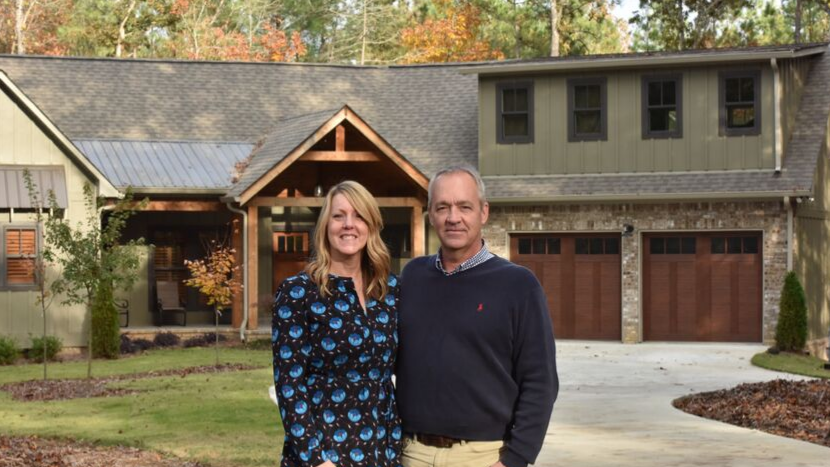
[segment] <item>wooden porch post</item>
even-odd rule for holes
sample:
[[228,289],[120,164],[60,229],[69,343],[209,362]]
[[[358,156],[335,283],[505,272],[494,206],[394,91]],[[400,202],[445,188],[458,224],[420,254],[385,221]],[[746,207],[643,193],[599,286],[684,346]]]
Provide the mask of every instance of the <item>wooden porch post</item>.
[[247,327],[249,330],[258,328],[258,281],[259,277],[258,272],[258,207],[254,205],[248,205],[248,250],[247,255],[248,277],[248,286],[247,290],[249,307],[248,308],[248,320]]
[[423,256],[425,251],[425,233],[424,229],[423,206],[413,206],[411,216],[411,228],[412,250],[413,257]]
[[[242,276],[244,276],[245,259],[243,249],[243,234],[244,236],[242,217],[236,213],[233,217],[235,227],[232,234],[232,248],[236,251],[235,256],[236,264],[240,267],[237,273],[240,277],[240,283],[242,283]],[[238,329],[241,325],[243,317],[243,313],[244,295],[247,291],[243,290],[233,295],[232,308],[231,323],[233,327]]]

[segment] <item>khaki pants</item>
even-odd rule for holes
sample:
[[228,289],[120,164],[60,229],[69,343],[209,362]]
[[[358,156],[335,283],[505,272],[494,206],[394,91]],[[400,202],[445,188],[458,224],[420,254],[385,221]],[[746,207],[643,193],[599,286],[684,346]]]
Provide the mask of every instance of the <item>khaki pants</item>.
[[503,441],[473,441],[456,444],[449,448],[440,448],[428,446],[419,442],[414,438],[407,436],[404,440],[404,447],[401,460],[404,467],[489,467],[499,461],[501,451],[504,445]]

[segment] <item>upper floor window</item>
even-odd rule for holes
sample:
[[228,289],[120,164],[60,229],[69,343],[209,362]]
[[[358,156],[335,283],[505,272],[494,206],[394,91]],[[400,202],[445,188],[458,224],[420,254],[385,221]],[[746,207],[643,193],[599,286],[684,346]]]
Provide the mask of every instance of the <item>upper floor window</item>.
[[30,289],[36,285],[35,266],[35,259],[38,249],[38,240],[37,229],[33,226],[6,225],[2,230],[2,250],[0,256],[0,288],[21,288]]
[[519,82],[507,82],[497,84],[497,143],[507,144],[512,143],[533,143],[533,83],[529,80]]
[[643,130],[643,138],[682,138],[682,79],[680,75],[665,75],[663,76],[644,76],[642,80],[642,90],[643,112],[642,122]]
[[569,135],[568,140],[572,142],[581,141],[607,140],[607,111],[606,78],[587,78],[585,79],[568,79],[568,121]]
[[756,71],[726,72],[720,74],[720,134],[725,136],[746,135],[755,135],[760,134],[761,113],[760,102],[760,73]]

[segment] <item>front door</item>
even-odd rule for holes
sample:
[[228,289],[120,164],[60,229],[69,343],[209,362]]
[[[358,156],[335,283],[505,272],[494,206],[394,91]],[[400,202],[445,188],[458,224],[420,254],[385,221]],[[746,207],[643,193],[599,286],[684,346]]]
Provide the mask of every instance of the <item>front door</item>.
[[276,292],[283,280],[300,272],[307,265],[309,254],[309,232],[273,232],[273,291]]

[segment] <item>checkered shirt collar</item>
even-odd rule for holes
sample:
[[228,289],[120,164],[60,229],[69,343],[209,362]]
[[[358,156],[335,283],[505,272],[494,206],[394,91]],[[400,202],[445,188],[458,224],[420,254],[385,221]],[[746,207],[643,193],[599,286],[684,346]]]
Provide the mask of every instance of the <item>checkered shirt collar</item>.
[[435,267],[446,276],[450,276],[472,268],[481,264],[495,256],[487,248],[483,239],[481,248],[474,256],[463,262],[456,268],[452,271],[445,271],[441,258],[441,252],[440,248],[436,256]]

